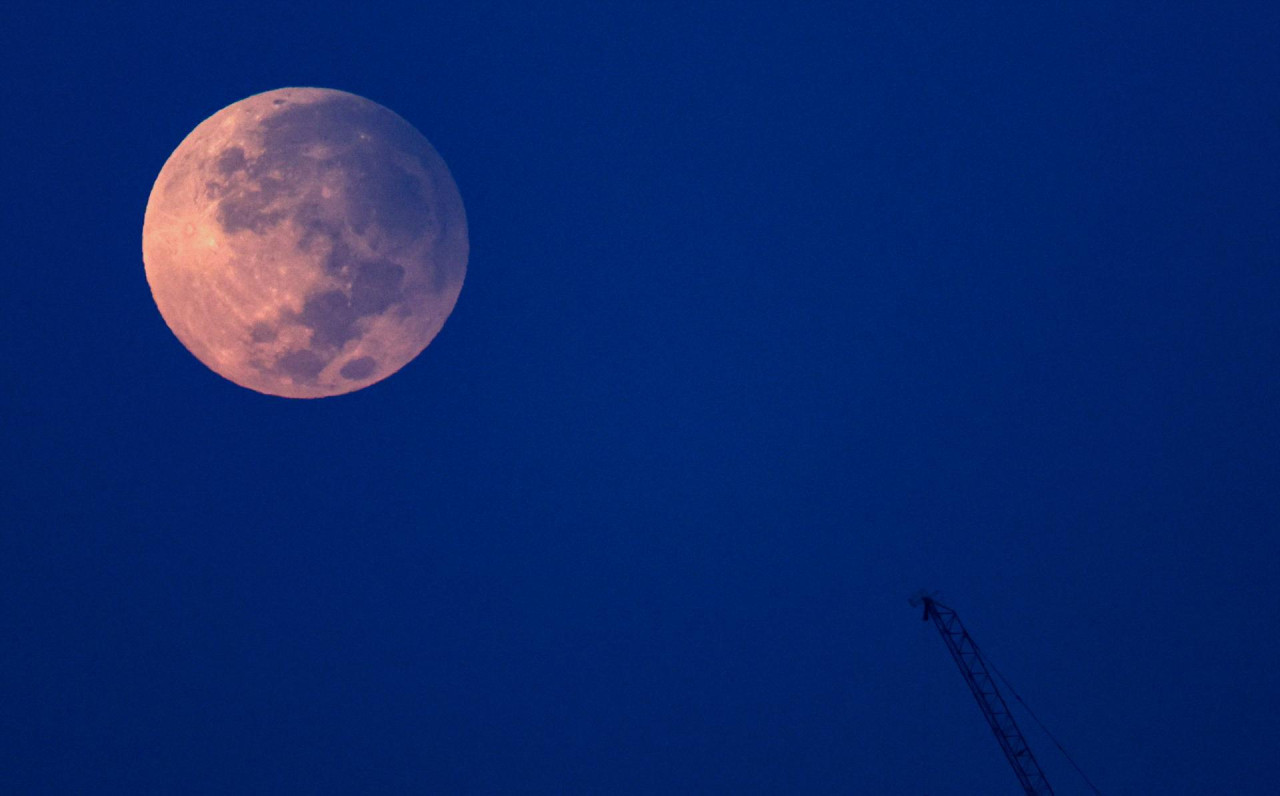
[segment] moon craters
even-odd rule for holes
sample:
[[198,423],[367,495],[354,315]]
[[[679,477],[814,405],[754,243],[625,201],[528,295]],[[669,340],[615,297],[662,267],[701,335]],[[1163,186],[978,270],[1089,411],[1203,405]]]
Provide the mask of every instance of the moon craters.
[[376,367],[376,361],[370,357],[366,356],[350,360],[340,370],[340,374],[343,378],[351,380],[359,380],[368,378],[372,374]]

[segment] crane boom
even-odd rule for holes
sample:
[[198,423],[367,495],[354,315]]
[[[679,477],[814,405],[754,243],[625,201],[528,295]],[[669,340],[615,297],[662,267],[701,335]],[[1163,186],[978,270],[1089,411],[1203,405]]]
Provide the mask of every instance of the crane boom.
[[1053,791],[1001,695],[978,648],[964,627],[955,611],[925,594],[911,599],[912,606],[923,607],[923,621],[932,621],[939,632],[984,715],[1008,761],[1014,770],[1027,796],[1053,796]]

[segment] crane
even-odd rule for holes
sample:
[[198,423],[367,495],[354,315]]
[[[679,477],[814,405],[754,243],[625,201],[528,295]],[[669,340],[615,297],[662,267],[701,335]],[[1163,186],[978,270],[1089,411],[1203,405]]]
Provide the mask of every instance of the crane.
[[1053,796],[1053,791],[999,691],[990,673],[990,668],[954,610],[937,602],[932,596],[923,593],[911,598],[910,605],[923,608],[923,621],[932,621],[939,632],[984,715],[1008,761],[1014,770],[1027,796]]

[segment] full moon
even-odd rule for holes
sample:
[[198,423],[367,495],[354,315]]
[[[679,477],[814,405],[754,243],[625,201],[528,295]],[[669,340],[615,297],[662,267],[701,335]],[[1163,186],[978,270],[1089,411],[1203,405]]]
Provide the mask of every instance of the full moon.
[[321,88],[284,88],[251,96],[220,110],[197,126],[167,159],[150,193],[143,226],[143,256],[147,281],[163,319],[182,344],[205,365],[230,381],[258,392],[292,398],[318,398],[355,391],[388,377],[417,356],[436,336],[455,305],[465,277],[469,238],[462,201],[444,160],[412,125],[381,105],[349,93]]

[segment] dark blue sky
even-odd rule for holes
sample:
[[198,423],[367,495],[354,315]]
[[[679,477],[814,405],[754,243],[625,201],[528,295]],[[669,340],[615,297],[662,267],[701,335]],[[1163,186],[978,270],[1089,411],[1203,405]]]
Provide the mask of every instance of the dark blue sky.
[[[339,4],[49,12],[37,6],[3,11],[5,242],[0,576],[0,788],[7,793],[698,793],[1015,794],[1018,787],[936,634],[905,601],[917,587],[936,588],[1105,794],[1269,794],[1277,777],[1280,642],[1273,626],[1280,511],[1280,146],[1280,5],[1096,3],[1052,11],[1023,4],[862,4],[631,8],[473,3],[354,12]],[[207,371],[168,331],[150,297],[141,262],[140,228],[150,186],[169,153],[202,118],[252,93],[290,85],[337,87],[386,105],[421,129],[448,162],[467,205],[471,268],[454,316],[422,357],[388,380],[347,397],[299,402],[253,394]],[[1062,795],[1087,791],[1025,718],[1029,740]]]

